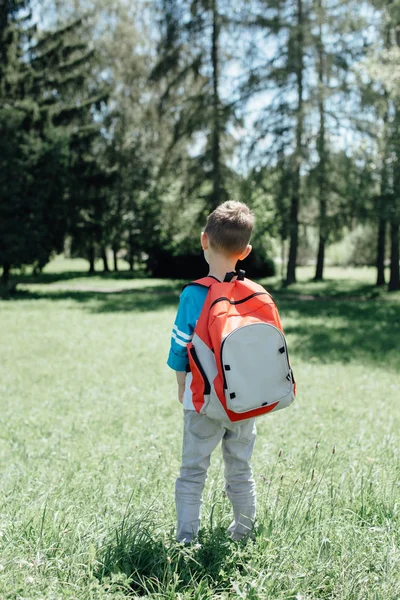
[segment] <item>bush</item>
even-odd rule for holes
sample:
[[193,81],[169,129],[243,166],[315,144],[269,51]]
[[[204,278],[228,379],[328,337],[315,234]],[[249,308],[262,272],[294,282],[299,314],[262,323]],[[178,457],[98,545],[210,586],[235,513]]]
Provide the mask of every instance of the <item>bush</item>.
[[275,263],[272,258],[267,257],[261,249],[253,249],[250,255],[243,261],[239,261],[238,268],[246,270],[246,274],[250,279],[265,277],[273,277],[276,273]]
[[[157,278],[163,278],[192,280],[203,277],[207,275],[208,267],[203,256],[202,252],[192,253],[180,253],[174,254],[172,251],[164,249],[153,252],[147,262],[147,267],[152,277]],[[252,278],[267,277],[275,275],[275,266],[273,260],[269,258],[260,250],[255,250],[243,261],[238,261],[238,268],[244,269],[248,277]]]
[[158,278],[181,279],[189,280],[204,277],[207,273],[207,266],[202,253],[195,253],[173,254],[172,250],[163,249],[152,252],[147,261],[147,268],[153,278]]

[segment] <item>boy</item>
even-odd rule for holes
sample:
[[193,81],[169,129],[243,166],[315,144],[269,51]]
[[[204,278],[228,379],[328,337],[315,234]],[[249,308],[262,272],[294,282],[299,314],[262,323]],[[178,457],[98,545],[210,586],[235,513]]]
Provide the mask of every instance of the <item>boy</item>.
[[[182,293],[172,335],[168,364],[175,371],[178,385],[178,397],[184,408],[184,428],[181,471],[176,483],[175,493],[177,517],[177,541],[188,543],[199,533],[201,499],[212,452],[221,440],[225,471],[226,492],[233,506],[234,519],[228,529],[233,540],[238,540],[251,533],[256,513],[255,483],[249,462],[253,452],[256,434],[255,420],[249,419],[235,423],[212,419],[202,414],[197,413],[193,405],[190,388],[191,374],[186,374],[188,359],[186,346],[192,339],[194,330],[208,292],[206,288],[189,285]],[[252,249],[249,243],[254,225],[254,215],[246,205],[240,202],[226,201],[209,215],[205,230],[201,235],[201,244],[209,269],[209,276],[222,282],[227,274],[235,270],[237,261],[246,258]]]

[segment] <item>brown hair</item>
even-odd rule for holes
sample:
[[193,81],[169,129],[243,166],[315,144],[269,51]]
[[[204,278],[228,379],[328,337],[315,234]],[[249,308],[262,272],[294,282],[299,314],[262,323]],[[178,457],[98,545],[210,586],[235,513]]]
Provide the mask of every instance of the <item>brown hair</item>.
[[245,250],[250,240],[254,225],[254,214],[244,203],[233,201],[226,201],[218,207],[208,216],[205,231],[209,238],[210,246],[215,250],[220,251],[234,255],[239,255]]

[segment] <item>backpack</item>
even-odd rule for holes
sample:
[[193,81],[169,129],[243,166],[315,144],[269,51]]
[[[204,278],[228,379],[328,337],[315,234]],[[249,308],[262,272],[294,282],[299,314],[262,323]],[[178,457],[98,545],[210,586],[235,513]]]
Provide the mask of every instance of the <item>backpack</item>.
[[271,295],[260,285],[244,277],[244,271],[227,274],[223,283],[210,275],[189,284],[208,288],[208,293],[191,341],[187,346],[189,362],[188,369],[192,375],[191,387],[193,404],[197,412],[220,420],[239,421],[281,409],[290,405],[295,398],[296,386],[289,360],[287,346],[277,308]]

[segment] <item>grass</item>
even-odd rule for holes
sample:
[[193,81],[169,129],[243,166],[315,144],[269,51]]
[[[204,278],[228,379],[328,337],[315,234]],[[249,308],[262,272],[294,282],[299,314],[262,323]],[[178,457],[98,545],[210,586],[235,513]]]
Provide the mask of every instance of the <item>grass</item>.
[[164,364],[181,283],[131,278],[129,273],[86,277],[83,263],[56,261],[39,277],[21,276],[16,298],[0,303],[0,600],[119,599],[128,598],[195,599],[390,600],[400,599],[400,387],[399,360],[400,295],[373,291],[373,270],[327,270],[328,280],[321,284],[310,283],[311,270],[299,269],[299,284],[281,291],[277,279],[264,282],[273,292],[282,315],[298,385],[298,400],[291,408],[258,420],[258,436],[253,463],[258,491],[257,541],[244,545],[231,543],[224,533],[232,515],[223,490],[223,464],[218,450],[213,458],[204,497],[203,526],[198,546],[183,548],[174,542],[173,484],[179,468],[182,422],[173,375]]

